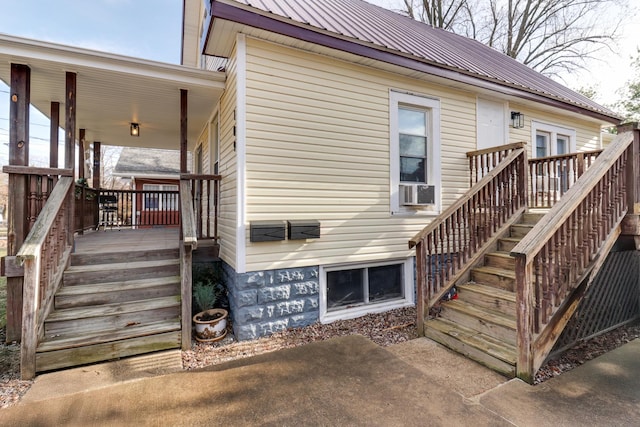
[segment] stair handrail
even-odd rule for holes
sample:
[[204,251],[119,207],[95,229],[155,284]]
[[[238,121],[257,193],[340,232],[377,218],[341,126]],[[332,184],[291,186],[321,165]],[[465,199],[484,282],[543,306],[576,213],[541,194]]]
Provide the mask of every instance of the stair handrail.
[[[626,132],[618,135],[587,170],[553,207],[513,249],[510,254],[515,257],[516,271],[517,313],[517,344],[518,349],[517,376],[530,383],[551,349],[553,336],[559,333],[542,333],[552,328],[559,329],[550,321],[567,322],[570,313],[560,310],[564,307],[575,309],[575,304],[567,304],[572,293],[596,264],[594,259],[604,246],[610,247],[619,233],[619,226],[628,209],[628,203],[625,186],[628,178],[627,162],[638,156],[632,153],[635,148],[633,132]],[[537,342],[541,336],[549,342]]]
[[24,268],[21,349],[21,379],[31,379],[35,376],[36,366],[36,349],[39,341],[44,335],[44,320],[53,307],[53,299],[61,283],[64,270],[68,264],[73,242],[73,229],[69,227],[70,219],[73,214],[73,178],[68,176],[60,177],[15,258]]
[[462,196],[409,241],[409,249],[416,247],[417,286],[417,318],[419,334],[424,332],[424,321],[429,309],[477,263],[479,256],[492,241],[492,237],[522,213],[526,210],[527,200],[527,156],[524,144],[521,144],[507,155]]
[[181,343],[182,350],[189,350],[191,347],[191,334],[192,294],[192,253],[197,247],[198,237],[197,228],[191,190],[191,181],[187,179],[181,179],[179,187],[181,218],[180,266],[181,280]]

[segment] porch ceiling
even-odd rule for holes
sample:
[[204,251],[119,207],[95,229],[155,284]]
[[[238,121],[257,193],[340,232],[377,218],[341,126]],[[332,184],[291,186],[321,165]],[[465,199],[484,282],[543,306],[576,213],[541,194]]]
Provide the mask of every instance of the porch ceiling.
[[[178,149],[180,138],[180,89],[188,89],[188,136],[189,150],[193,149],[197,138],[223,91],[225,83],[225,74],[221,73],[99,52],[0,34],[0,79],[10,86],[10,63],[26,64],[31,68],[31,103],[46,116],[50,117],[50,102],[55,101],[60,102],[60,124],[64,128],[65,75],[67,71],[77,73],[76,123],[78,129],[86,128],[86,142],[100,141],[104,145],[146,147]],[[140,137],[130,137],[129,132],[129,122],[140,123]]]

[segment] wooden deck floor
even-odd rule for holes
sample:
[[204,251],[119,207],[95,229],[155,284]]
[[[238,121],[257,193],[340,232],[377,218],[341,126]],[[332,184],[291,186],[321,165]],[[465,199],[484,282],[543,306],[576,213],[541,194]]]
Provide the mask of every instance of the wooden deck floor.
[[179,228],[153,228],[149,229],[130,229],[99,231],[90,232],[75,237],[75,253],[96,253],[119,252],[125,252],[133,250],[147,250],[170,249],[179,248]]

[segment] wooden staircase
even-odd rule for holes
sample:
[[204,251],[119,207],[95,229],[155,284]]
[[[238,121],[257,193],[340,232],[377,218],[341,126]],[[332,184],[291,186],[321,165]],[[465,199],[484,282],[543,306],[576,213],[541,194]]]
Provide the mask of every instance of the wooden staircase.
[[71,266],[66,269],[63,276],[63,284],[55,296],[53,309],[44,322],[44,339],[39,342],[36,352],[36,370],[40,372],[80,365],[156,351],[181,347],[181,314],[179,253],[177,249],[150,250],[71,255]]
[[525,213],[519,222],[510,227],[508,236],[503,236],[497,240],[497,250],[485,255],[484,264],[471,270],[471,281],[458,287],[458,298],[441,303],[436,316],[425,323],[425,335],[430,338],[482,364],[507,376],[512,377],[516,376],[516,295],[514,291],[515,281],[515,259],[508,254],[522,238],[528,233],[544,214],[538,213]]

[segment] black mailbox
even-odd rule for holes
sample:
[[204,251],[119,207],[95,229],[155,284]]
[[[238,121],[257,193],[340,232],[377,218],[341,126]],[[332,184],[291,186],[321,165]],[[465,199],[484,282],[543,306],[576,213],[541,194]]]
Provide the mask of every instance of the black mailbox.
[[288,230],[288,235],[290,240],[298,240],[307,239],[320,238],[320,222],[313,220],[287,220]]
[[284,221],[250,221],[250,241],[253,242],[280,241],[285,240],[285,225]]

